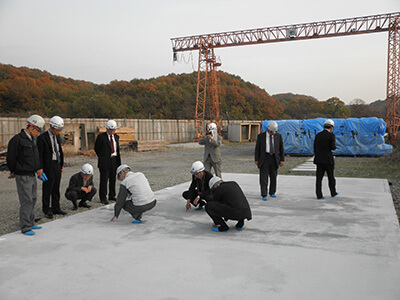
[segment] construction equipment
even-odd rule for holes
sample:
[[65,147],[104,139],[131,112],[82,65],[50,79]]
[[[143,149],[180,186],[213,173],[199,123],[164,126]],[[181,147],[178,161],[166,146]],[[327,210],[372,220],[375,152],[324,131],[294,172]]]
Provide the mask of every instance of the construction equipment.
[[201,135],[204,129],[204,116],[207,91],[211,94],[210,105],[210,120],[215,122],[219,126],[221,121],[218,96],[218,81],[216,69],[221,64],[216,61],[214,50],[216,48],[289,41],[352,35],[389,31],[388,54],[388,63],[386,117],[386,123],[391,142],[395,143],[400,123],[400,12],[368,16],[317,22],[235,31],[175,38],[171,38],[174,60],[177,56],[177,52],[199,50],[199,63],[195,119],[197,136]]

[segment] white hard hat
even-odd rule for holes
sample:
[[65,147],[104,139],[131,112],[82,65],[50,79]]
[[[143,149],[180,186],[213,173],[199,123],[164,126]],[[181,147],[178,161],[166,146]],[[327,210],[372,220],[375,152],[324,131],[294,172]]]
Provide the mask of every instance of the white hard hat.
[[126,172],[131,170],[131,169],[127,164],[123,164],[121,165],[117,168],[116,175],[117,173],[117,175],[123,171],[125,171]]
[[117,123],[113,120],[109,120],[108,122],[107,120],[106,127],[109,130],[116,130],[117,128]]
[[49,123],[51,127],[58,129],[64,129],[64,122],[62,118],[58,116],[54,116],[50,119]]
[[324,123],[324,127],[334,127],[334,121],[330,119],[327,119]]
[[217,125],[214,123],[210,123],[208,127],[208,129],[209,131],[214,130],[218,129],[217,128]]
[[88,175],[92,176],[93,174],[93,169],[92,165],[91,165],[88,163],[87,163],[83,165],[81,169],[81,171],[84,175]]
[[190,173],[193,175],[199,174],[198,173],[203,171],[205,168],[202,162],[201,161],[197,161],[193,163],[191,167]]
[[271,133],[276,133],[278,130],[278,124],[274,121],[272,121],[268,123],[267,130],[273,132]]
[[215,184],[220,181],[222,181],[222,179],[221,178],[217,176],[214,176],[210,179],[209,184],[209,188],[212,189]]
[[44,119],[40,116],[35,114],[35,115],[30,116],[27,120],[27,123],[30,124],[31,124],[41,129],[44,127],[45,123]]

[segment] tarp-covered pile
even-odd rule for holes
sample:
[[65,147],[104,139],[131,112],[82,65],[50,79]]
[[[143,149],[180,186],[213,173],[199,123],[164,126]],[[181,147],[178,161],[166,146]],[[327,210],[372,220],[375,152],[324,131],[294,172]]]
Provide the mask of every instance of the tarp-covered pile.
[[[336,123],[333,132],[336,137],[336,145],[337,149],[333,152],[334,155],[353,156],[359,155],[370,156],[379,156],[392,153],[392,145],[385,144],[384,137],[386,125],[382,119],[374,118],[359,118],[337,119],[331,119]],[[278,127],[278,132],[282,135],[286,154],[314,155],[313,146],[315,135],[322,131],[326,118],[316,118],[318,119],[300,120],[276,120]],[[262,132],[266,131],[268,123],[272,120],[267,120],[262,123]]]

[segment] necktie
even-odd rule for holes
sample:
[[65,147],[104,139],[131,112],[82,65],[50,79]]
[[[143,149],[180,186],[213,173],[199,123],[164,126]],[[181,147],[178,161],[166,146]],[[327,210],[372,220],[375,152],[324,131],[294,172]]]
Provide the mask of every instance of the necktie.
[[272,156],[274,153],[273,140],[273,136],[271,135],[269,135],[270,139],[269,143],[270,147],[270,151],[269,151]]
[[55,135],[53,135],[53,139],[54,151],[56,155],[56,158],[57,162],[60,162],[60,158],[58,150],[57,143]]
[[113,139],[113,135],[110,135],[110,142],[112,153],[116,152],[115,151]]

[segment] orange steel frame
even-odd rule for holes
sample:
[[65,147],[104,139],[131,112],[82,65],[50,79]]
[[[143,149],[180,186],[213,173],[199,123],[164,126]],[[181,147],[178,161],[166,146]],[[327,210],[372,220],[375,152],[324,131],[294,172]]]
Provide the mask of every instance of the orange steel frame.
[[[201,136],[203,128],[207,89],[209,90],[212,96],[209,104],[211,109],[217,111],[214,115],[210,115],[210,119],[220,123],[217,76],[216,69],[219,65],[215,60],[214,49],[218,48],[247,45],[310,39],[361,34],[381,32],[389,32],[387,92],[387,106],[386,121],[391,142],[396,141],[400,120],[400,45],[399,36],[400,12],[327,21],[323,21],[299,24],[253,29],[175,38],[171,39],[174,54],[178,52],[199,50],[199,63],[197,93],[195,120],[199,120],[196,129],[197,134]],[[203,53],[202,48],[207,50],[207,54]],[[202,105],[202,111],[197,107]],[[217,121],[215,116],[219,116]]]

